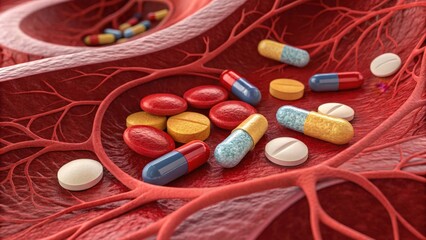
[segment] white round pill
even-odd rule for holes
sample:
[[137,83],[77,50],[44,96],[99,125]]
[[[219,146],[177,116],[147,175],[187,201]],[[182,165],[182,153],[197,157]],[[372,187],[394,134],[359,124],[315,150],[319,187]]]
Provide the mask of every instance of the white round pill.
[[265,153],[267,158],[272,162],[279,165],[284,166],[294,166],[299,165],[303,163],[307,160],[308,156],[308,149],[306,145],[302,142],[296,139],[288,137],[279,137],[281,138],[276,138],[267,143],[265,147]]
[[92,187],[98,183],[101,179],[103,175],[103,168],[101,164],[97,161],[90,159],[78,159],[69,162],[63,165],[59,170],[57,174],[57,177],[60,185],[64,188],[71,191],[80,191],[88,189]]
[[378,77],[387,77],[392,75],[398,71],[398,70],[401,66],[402,62],[399,56],[393,53],[386,53],[377,57],[372,61],[370,65],[370,69],[373,74]]
[[342,118],[348,120],[346,121],[350,121],[353,120],[355,112],[352,108],[346,105],[339,103],[327,103],[320,105],[318,108],[318,112],[322,114],[328,115],[334,117]]

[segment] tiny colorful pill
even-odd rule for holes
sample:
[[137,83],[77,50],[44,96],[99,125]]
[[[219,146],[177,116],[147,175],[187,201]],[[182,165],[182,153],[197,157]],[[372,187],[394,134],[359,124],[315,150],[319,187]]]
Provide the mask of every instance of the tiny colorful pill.
[[96,34],[94,35],[90,35],[85,37],[84,39],[84,43],[87,45],[102,45],[109,44],[115,42],[116,37],[112,34]]
[[143,168],[142,175],[142,179],[144,182],[156,185],[165,185],[174,180],[190,172],[204,164],[209,159],[210,149],[207,144],[199,140],[195,140],[184,145],[160,157],[149,163]]
[[236,101],[232,100],[228,101],[222,102],[216,105],[211,109],[209,113],[209,117],[214,124],[219,127],[224,129],[231,130],[235,128],[251,115],[257,112],[255,108],[249,104],[241,101]]
[[303,133],[306,135],[329,142],[336,144],[346,144],[353,138],[354,132],[352,125],[346,120],[325,115],[311,111],[311,112],[295,107],[286,105],[279,108],[276,114],[276,117],[279,124],[290,129]]
[[348,121],[349,121],[353,120],[355,112],[352,108],[346,105],[339,103],[327,103],[320,105],[318,108],[318,112],[322,114],[328,115],[333,117],[342,118]]
[[202,114],[193,112],[184,112],[177,115],[170,117],[167,121],[167,131],[170,135],[176,142],[183,143],[187,143],[193,140],[204,140],[208,138],[210,134],[210,121],[207,117]]
[[154,158],[158,157],[174,149],[175,148],[175,144],[172,138],[166,133],[156,128],[148,126],[137,125],[128,128],[124,131],[123,136],[124,142],[134,151],[143,156]]
[[359,88],[363,85],[364,79],[360,72],[342,72],[340,73],[335,73],[317,74],[313,76],[309,79],[309,85],[311,90],[319,92],[326,91],[337,91],[342,90]]
[[116,43],[120,44],[121,43],[127,42],[129,39],[125,38],[121,38],[117,40]]
[[124,30],[124,36],[125,38],[129,38],[144,32],[148,30],[151,26],[151,23],[147,20],[141,22],[140,23],[133,26]]
[[294,166],[299,165],[303,163],[307,160],[308,156],[308,148],[304,143],[299,140],[293,138],[287,137],[279,137],[281,138],[276,138],[267,143],[265,147],[265,154],[268,159],[269,160],[274,163],[283,166]]
[[151,12],[147,14],[147,18],[152,21],[159,21],[163,19],[167,16],[168,12],[168,9],[163,9],[155,12]]
[[393,53],[386,53],[377,57],[372,61],[370,65],[370,69],[373,74],[378,77],[387,77],[392,75],[397,72],[400,68],[402,63],[401,58],[397,55]]
[[249,150],[253,149],[256,144],[262,137],[266,131],[268,127],[268,121],[263,115],[259,114],[253,114],[245,120],[235,129],[232,132],[226,139],[217,146],[214,152],[215,159],[219,165],[225,168],[230,168],[234,167],[242,160]]
[[113,34],[115,37],[115,39],[120,39],[122,36],[122,32],[119,30],[111,28],[106,28],[105,30],[104,28],[104,33],[107,34]]
[[166,127],[167,118],[164,116],[158,116],[150,114],[146,112],[137,112],[130,115],[126,118],[126,125],[127,127],[131,127],[137,125],[142,125],[154,127],[160,130],[164,130]]
[[201,109],[208,109],[219,103],[224,101],[228,98],[228,94],[227,90],[220,86],[210,85],[197,86],[199,87],[192,88],[186,91],[183,96],[186,101],[193,107]]
[[282,62],[293,66],[300,67],[304,67],[309,63],[310,59],[309,53],[305,50],[294,47],[270,40],[261,40],[258,45],[258,50],[259,54],[267,58]]
[[221,75],[220,80],[221,84],[228,90],[230,91],[241,100],[250,104],[254,106],[260,102],[261,98],[261,93],[258,88],[253,85],[239,75],[235,72],[230,70],[225,70]]
[[65,164],[58,170],[57,175],[58,181],[61,187],[68,190],[73,191],[82,191],[90,188],[94,186],[102,179],[103,173],[103,168],[100,162],[92,159],[76,159]]
[[304,84],[296,80],[288,79],[277,79],[270,82],[270,84],[269,93],[274,97],[283,100],[296,100],[302,98],[304,94]]
[[119,26],[119,30],[123,31],[132,26],[138,23],[141,17],[141,14],[139,13],[135,13],[133,17],[129,19],[124,23]]
[[161,116],[170,116],[178,114],[184,112],[187,108],[187,102],[182,98],[176,95],[172,94],[162,93],[152,94],[145,97],[141,99],[140,106],[142,110],[151,114]]

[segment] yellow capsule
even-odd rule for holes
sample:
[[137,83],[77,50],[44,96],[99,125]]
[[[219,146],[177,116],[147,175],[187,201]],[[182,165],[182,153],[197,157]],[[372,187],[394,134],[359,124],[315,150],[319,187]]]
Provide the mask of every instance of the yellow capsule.
[[304,67],[309,63],[310,59],[309,53],[305,50],[294,47],[270,40],[261,40],[258,45],[258,50],[259,54],[267,58],[282,62],[293,66],[300,67]]
[[205,116],[199,113],[191,112],[184,112],[177,115],[170,117],[167,121],[167,131],[170,136],[177,142],[183,143],[187,143],[193,140],[200,140],[202,141],[208,138],[210,134],[210,120]]
[[112,34],[97,34],[93,35],[89,35],[84,38],[84,43],[87,45],[101,45],[113,43],[115,40],[115,36]]
[[249,134],[253,141],[253,145],[252,148],[255,148],[254,147],[262,137],[266,131],[268,127],[268,122],[266,118],[261,114],[255,113],[257,114],[252,114],[233,130],[234,131],[239,130],[239,129],[243,130]]
[[117,44],[126,42],[130,39],[125,38],[121,38],[117,40],[116,43],[119,43]]
[[120,25],[119,26],[119,30],[122,31],[126,30],[127,29],[132,26],[131,24],[126,22],[127,23],[124,23]]
[[126,118],[126,126],[129,127],[137,125],[144,125],[153,127],[162,130],[164,130],[166,127],[167,118],[163,116],[158,116],[152,115],[146,112],[137,112],[130,115]]
[[168,9],[162,9],[164,10],[155,11],[157,12],[152,12],[147,14],[147,18],[152,21],[159,21],[166,17],[168,13]]

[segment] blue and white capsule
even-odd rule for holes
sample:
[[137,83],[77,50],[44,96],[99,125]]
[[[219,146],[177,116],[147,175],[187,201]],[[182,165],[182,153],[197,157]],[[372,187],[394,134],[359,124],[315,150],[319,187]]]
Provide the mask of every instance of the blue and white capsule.
[[119,30],[111,28],[106,28],[105,30],[104,28],[104,33],[109,34],[113,34],[115,37],[115,39],[120,39],[122,36],[122,32]]
[[151,28],[151,23],[149,20],[145,20],[131,27],[124,30],[124,36],[125,38],[129,38],[135,36],[148,30]]
[[216,160],[219,165],[225,168],[231,168],[236,166],[244,157],[257,143],[262,137],[266,131],[268,127],[268,122],[266,118],[262,115],[257,113],[251,115],[246,119],[238,126],[232,132],[227,138],[216,147],[214,154]]
[[299,67],[305,67],[309,63],[310,59],[309,53],[302,49],[280,43],[275,41],[269,40],[261,40],[258,45],[258,50],[259,54],[267,58],[271,59],[294,66]]
[[245,79],[235,72],[230,70],[225,70],[221,75],[220,80],[221,84],[229,91],[230,91],[241,100],[250,104],[254,106],[258,104],[261,100],[261,93],[258,88],[253,85]]

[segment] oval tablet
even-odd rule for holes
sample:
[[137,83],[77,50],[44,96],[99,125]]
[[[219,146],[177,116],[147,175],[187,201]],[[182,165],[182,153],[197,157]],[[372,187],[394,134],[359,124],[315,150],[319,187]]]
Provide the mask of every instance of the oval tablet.
[[210,133],[210,120],[205,116],[201,114],[193,112],[185,112],[180,114],[170,117],[167,122],[167,131],[170,135],[176,142],[183,143],[187,143],[194,140],[199,140],[203,141],[209,137]]
[[320,105],[318,108],[318,112],[322,114],[328,115],[334,117],[342,118],[348,121],[349,121],[353,120],[354,116],[354,110],[350,107],[346,105],[339,103],[327,103]]
[[387,77],[392,75],[398,71],[402,64],[401,60],[399,56],[393,53],[386,53],[377,57],[371,62],[370,69],[373,74],[378,77]]
[[269,91],[272,96],[279,99],[284,100],[296,100],[302,98],[304,93],[304,85],[300,82],[296,80],[288,79],[277,79],[270,82],[270,86]]
[[226,89],[220,86],[210,85],[201,86],[195,87],[186,91],[183,96],[186,101],[193,107],[203,109],[208,109],[212,107],[216,104],[220,102],[225,101],[228,97],[228,93]]
[[166,133],[154,127],[137,125],[126,129],[123,134],[123,138],[126,144],[134,151],[143,156],[154,158],[158,157],[166,153],[171,151],[175,148],[175,144],[172,138]]
[[151,114],[161,116],[169,116],[178,114],[184,112],[187,108],[187,102],[182,98],[176,95],[172,94],[162,93],[157,94],[152,94],[145,97],[141,99],[140,105],[141,109]]
[[72,191],[80,191],[88,189],[94,186],[102,179],[103,173],[103,168],[101,164],[97,161],[90,159],[76,159],[65,164],[58,170],[57,177],[60,185],[65,189]]
[[137,125],[144,125],[154,127],[158,129],[163,130],[166,128],[166,124],[167,118],[163,116],[158,116],[152,115],[146,112],[137,112],[130,115],[126,118],[126,126],[129,127]]
[[265,147],[265,153],[267,158],[272,162],[279,165],[284,166],[294,166],[299,165],[303,163],[307,160],[308,156],[308,149],[306,145],[302,142],[296,139],[288,137],[279,137],[281,138],[276,138],[267,143]]
[[226,101],[216,105],[211,109],[209,113],[209,117],[214,124],[219,127],[224,129],[231,130],[235,128],[251,115],[257,112],[255,108],[249,104],[241,101]]

